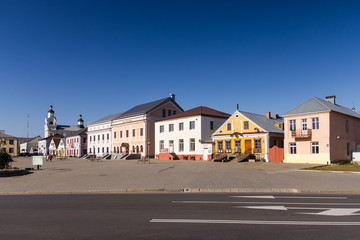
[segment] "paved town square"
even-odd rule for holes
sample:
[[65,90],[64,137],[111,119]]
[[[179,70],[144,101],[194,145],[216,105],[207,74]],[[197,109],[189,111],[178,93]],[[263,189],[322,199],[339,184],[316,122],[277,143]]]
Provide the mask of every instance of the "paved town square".
[[[76,158],[69,158],[62,160],[55,158],[50,162],[45,162],[43,167],[38,170],[34,170],[32,174],[22,176],[1,178],[0,194],[26,194],[49,193],[89,193],[150,192],[274,192],[351,193],[360,193],[359,183],[360,179],[360,174],[354,173],[309,171],[301,169],[313,166],[309,164],[292,164],[257,162],[227,163],[203,161],[181,160],[168,161],[151,159],[149,163],[143,163],[136,160],[107,160],[93,161]],[[34,168],[31,157],[17,157],[11,166],[22,168]]]

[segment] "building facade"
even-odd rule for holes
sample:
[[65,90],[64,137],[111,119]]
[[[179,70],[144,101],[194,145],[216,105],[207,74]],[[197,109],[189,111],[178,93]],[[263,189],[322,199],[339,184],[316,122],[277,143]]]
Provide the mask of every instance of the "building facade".
[[353,110],[336,104],[335,100],[335,96],[330,96],[325,100],[314,97],[301,104],[284,114],[285,128],[285,157],[284,162],[289,163],[305,163],[328,164],[340,161],[350,161],[352,151],[360,151],[360,115]]
[[217,128],[221,126],[230,115],[207,107],[200,106],[196,108],[168,117],[159,120],[155,122],[155,158],[162,160],[187,159],[188,160],[212,160],[213,146],[211,136]]
[[5,135],[5,130],[0,130],[0,151],[6,152],[7,153],[12,156],[17,156],[18,154],[18,147],[19,149],[18,141],[17,137],[6,134]]
[[120,116],[122,112],[118,113],[112,114],[88,124],[87,137],[87,144],[88,149],[87,154],[102,157],[108,154],[112,154],[112,147],[111,126],[112,120]]
[[139,157],[150,156],[155,156],[155,147],[154,142],[155,138],[154,129],[154,122],[159,119],[168,116],[175,115],[180,112],[183,112],[182,108],[175,102],[175,95],[171,93],[171,97],[162,99],[144,104],[138,105],[125,112],[115,119],[113,120],[111,125],[112,149],[114,154],[131,155]]
[[282,147],[284,138],[283,127],[283,119],[279,116],[275,114],[272,118],[270,112],[268,112],[264,115],[262,115],[240,111],[237,109],[212,136],[215,143],[215,160],[225,158],[229,159],[234,157],[240,161],[247,159],[251,155],[260,160],[269,161],[269,148],[275,146]]
[[87,139],[88,141],[87,134],[87,128],[83,128],[85,129],[80,130],[76,133],[70,134],[66,137],[66,156],[75,157],[82,157],[82,156],[87,154]]

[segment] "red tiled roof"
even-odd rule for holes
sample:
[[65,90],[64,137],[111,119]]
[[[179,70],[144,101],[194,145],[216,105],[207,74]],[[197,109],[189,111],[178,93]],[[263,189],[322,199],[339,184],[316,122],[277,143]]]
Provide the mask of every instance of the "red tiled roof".
[[202,106],[201,106],[194,108],[187,111],[181,112],[174,115],[169,116],[156,121],[163,121],[173,119],[186,117],[199,115],[216,117],[223,118],[229,118],[231,115],[217,110]]

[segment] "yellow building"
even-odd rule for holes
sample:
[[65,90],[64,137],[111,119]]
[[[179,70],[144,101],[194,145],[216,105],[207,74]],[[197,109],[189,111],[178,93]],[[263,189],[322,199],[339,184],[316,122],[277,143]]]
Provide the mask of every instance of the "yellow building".
[[269,148],[276,146],[283,149],[283,141],[284,137],[283,126],[283,119],[279,116],[275,114],[272,118],[270,112],[266,112],[265,116],[257,114],[240,111],[237,109],[220,128],[216,130],[212,136],[213,140],[215,143],[215,153],[214,160],[237,158],[240,161],[247,159],[250,157],[255,158],[258,160],[262,160],[269,161]]
[[18,143],[18,139],[16,137],[5,134],[5,132],[4,130],[0,130],[0,151],[6,152],[10,154],[12,156],[17,156]]

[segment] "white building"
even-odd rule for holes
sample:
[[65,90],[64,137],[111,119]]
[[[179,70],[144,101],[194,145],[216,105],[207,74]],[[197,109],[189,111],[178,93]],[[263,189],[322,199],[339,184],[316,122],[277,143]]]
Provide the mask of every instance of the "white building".
[[45,138],[56,135],[57,134],[61,135],[66,136],[70,133],[73,133],[78,131],[82,129],[84,129],[84,122],[82,118],[82,115],[80,115],[78,120],[77,122],[77,126],[73,125],[74,126],[68,125],[61,125],[57,124],[57,120],[54,114],[53,106],[51,105],[46,117],[45,116],[44,134]]
[[120,116],[123,113],[116,113],[107,116],[89,124],[88,123],[87,140],[88,154],[90,155],[94,155],[99,156],[101,157],[112,153],[112,143],[111,128],[111,124],[112,120]]
[[213,151],[213,145],[211,136],[217,128],[218,128],[227,120],[230,115],[207,107],[200,106],[196,108],[161,119],[155,122],[155,154],[157,159],[164,160],[184,159],[203,160],[211,160]]

